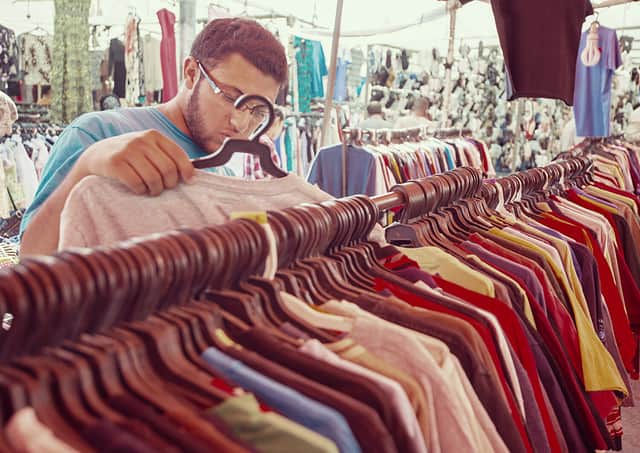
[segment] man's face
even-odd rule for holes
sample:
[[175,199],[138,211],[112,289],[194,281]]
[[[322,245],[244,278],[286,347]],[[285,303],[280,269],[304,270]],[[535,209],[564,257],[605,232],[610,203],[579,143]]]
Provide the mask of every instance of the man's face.
[[207,152],[212,153],[218,149],[226,138],[247,139],[255,129],[247,113],[238,112],[230,101],[244,94],[259,94],[274,102],[280,87],[278,82],[258,69],[243,57],[238,54],[231,54],[212,67],[202,61],[202,67],[222,92],[216,94],[209,84],[194,59],[190,58],[186,65],[185,73],[189,97],[184,116],[193,141]]

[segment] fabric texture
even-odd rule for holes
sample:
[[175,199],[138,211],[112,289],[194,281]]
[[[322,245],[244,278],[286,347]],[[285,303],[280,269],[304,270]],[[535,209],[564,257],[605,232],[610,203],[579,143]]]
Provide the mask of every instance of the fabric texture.
[[335,442],[341,452],[350,452],[357,453],[361,451],[346,421],[342,415],[329,407],[312,400],[299,393],[260,374],[238,361],[233,359],[216,348],[208,348],[201,356],[216,375],[221,375],[226,379],[235,383],[252,392],[261,400],[288,418]]
[[[190,158],[199,158],[208,154],[201,149],[187,136],[181,131],[163,114],[155,106],[145,108],[123,109],[86,114],[80,117],[64,130],[51,150],[51,155],[44,169],[41,180],[32,203],[26,211],[21,224],[21,234],[33,215],[62,182],[83,152],[91,145],[103,139],[130,132],[154,129],[159,131],[179,145]],[[221,173],[231,175],[230,171],[224,167],[215,170]]]
[[240,396],[229,398],[209,411],[224,421],[232,431],[234,435],[252,445],[261,452],[268,453],[292,452],[299,451],[321,453],[337,453],[338,449],[334,443],[326,438],[273,412],[261,412],[259,404],[255,397],[251,394],[245,394]]
[[[281,209],[305,202],[318,202],[330,199],[329,195],[306,183],[300,178],[292,174],[284,178],[266,180],[250,181],[198,171],[192,182],[164,192],[158,197],[140,196],[130,192],[126,186],[107,178],[92,176],[85,178],[73,189],[62,212],[59,248],[78,247],[91,247],[114,244],[124,240],[185,227],[198,228],[225,223],[234,211],[260,211],[266,209]],[[139,212],[135,217],[130,212]]]
[[89,50],[89,11],[91,0],[54,0],[55,10],[53,51],[52,82],[52,92],[51,115],[54,120],[64,123],[70,123],[84,113],[91,111],[93,106],[89,63],[90,59]]

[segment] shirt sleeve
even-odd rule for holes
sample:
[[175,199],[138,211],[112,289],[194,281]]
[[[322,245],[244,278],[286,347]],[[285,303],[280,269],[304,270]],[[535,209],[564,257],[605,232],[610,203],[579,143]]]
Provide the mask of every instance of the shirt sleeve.
[[616,31],[614,29],[610,36],[608,44],[607,61],[607,69],[614,71],[618,68],[623,65],[622,58],[619,43]]
[[91,145],[99,140],[98,138],[88,132],[83,128],[76,126],[69,126],[60,136],[52,148],[50,156],[43,170],[40,182],[35,194],[33,201],[26,211],[21,222],[20,235],[22,236],[32,217],[62,182],[71,170],[82,153]]

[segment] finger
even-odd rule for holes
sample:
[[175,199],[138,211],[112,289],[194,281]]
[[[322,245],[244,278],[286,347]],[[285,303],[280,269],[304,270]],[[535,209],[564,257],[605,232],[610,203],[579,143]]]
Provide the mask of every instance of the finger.
[[175,163],[181,178],[185,181],[189,181],[195,174],[195,170],[187,155],[183,149],[173,141],[163,135],[157,136],[157,143],[160,149]]
[[162,176],[152,163],[148,160],[144,154],[138,154],[140,155],[131,156],[128,160],[128,162],[142,179],[150,195],[155,196],[159,195],[163,191],[164,187]]
[[124,162],[118,170],[119,172],[119,177],[120,181],[126,185],[130,190],[139,195],[143,195],[149,191],[146,185],[143,180],[134,168],[128,162]]
[[164,153],[157,149],[153,149],[145,152],[146,159],[150,161],[162,176],[164,189],[173,189],[179,184],[179,176],[177,167],[173,160],[172,160]]

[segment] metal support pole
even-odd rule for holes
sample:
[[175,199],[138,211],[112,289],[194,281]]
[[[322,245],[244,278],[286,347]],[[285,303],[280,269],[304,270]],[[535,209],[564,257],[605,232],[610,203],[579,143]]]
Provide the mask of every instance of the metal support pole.
[[332,44],[331,57],[327,90],[321,140],[321,145],[325,146],[327,142],[329,128],[330,124],[333,105],[333,100],[335,83],[336,79],[337,63],[341,26],[343,6],[343,0],[337,0],[336,12]]
[[457,1],[448,3],[450,23],[449,28],[449,38],[447,58],[447,63],[445,75],[445,86],[443,104],[442,113],[441,128],[447,128],[452,91],[452,66],[454,62],[455,40],[458,3]]
[[514,146],[512,152],[512,159],[511,168],[512,172],[516,172],[516,161],[521,149],[523,133],[522,126],[522,120],[524,116],[525,104],[525,99],[518,99],[516,106],[516,113],[515,126],[516,128],[514,140]]
[[183,77],[182,67],[186,58],[190,55],[191,47],[196,35],[197,18],[196,9],[197,0],[180,0],[180,15],[179,22],[180,26],[179,30],[180,36],[180,59],[178,62],[178,73],[181,81]]

